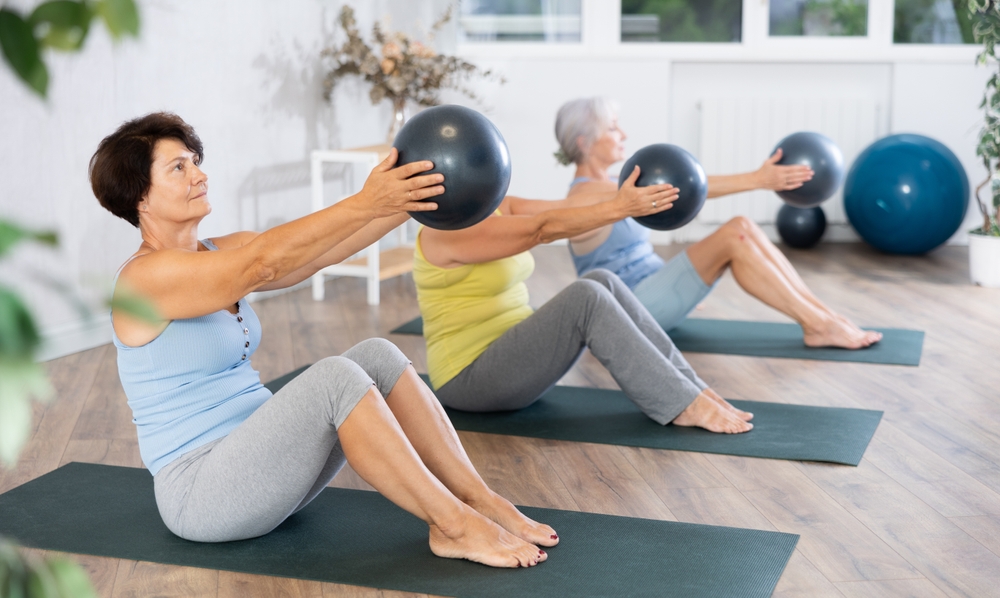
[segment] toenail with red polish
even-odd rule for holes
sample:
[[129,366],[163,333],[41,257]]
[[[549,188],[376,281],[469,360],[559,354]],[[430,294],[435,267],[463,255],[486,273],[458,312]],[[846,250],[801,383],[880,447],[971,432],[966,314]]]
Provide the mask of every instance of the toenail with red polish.
[[554,534],[549,537],[552,539],[557,539],[559,538],[558,535]]

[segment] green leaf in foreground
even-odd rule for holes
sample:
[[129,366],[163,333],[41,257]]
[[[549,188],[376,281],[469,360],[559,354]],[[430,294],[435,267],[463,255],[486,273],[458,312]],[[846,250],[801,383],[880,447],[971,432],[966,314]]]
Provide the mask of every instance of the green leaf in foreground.
[[93,15],[85,2],[72,0],[51,0],[38,5],[27,20],[35,35],[44,46],[66,51],[72,51],[80,48],[88,33],[91,20]]
[[0,256],[4,255],[15,245],[20,241],[30,239],[51,246],[56,246],[58,243],[58,237],[56,233],[51,231],[42,231],[38,232],[25,229],[8,221],[0,220]]
[[96,11],[102,18],[113,37],[117,39],[125,35],[138,36],[140,24],[138,10],[134,0],[100,0],[96,5]]
[[0,12],[0,47],[5,58],[18,76],[32,89],[42,97],[46,97],[48,82],[48,71],[41,59],[39,48],[31,27],[20,15],[10,9],[2,8]]
[[41,339],[31,314],[18,295],[9,289],[0,287],[0,360],[32,360]]
[[14,465],[21,448],[30,436],[32,417],[31,399],[48,400],[53,392],[44,367],[30,360],[16,360],[0,359],[0,462],[10,466]]
[[123,288],[116,291],[113,297],[109,303],[110,308],[118,312],[149,323],[157,323],[163,320],[153,303],[144,297],[136,293]]

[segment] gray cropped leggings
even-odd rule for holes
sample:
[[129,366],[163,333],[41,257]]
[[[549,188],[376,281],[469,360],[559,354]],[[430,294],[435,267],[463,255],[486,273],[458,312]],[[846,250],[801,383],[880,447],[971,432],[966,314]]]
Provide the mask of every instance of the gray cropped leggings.
[[471,364],[435,392],[441,402],[454,409],[479,412],[520,409],[533,403],[569,370],[586,347],[610,372],[627,396],[649,417],[661,424],[667,424],[683,411],[707,385],[700,379],[653,317],[616,275],[606,270],[593,270],[577,280],[546,303],[532,315],[506,332]]
[[158,471],[154,478],[155,498],[163,521],[172,532],[185,539],[204,542],[222,542],[256,537],[270,532],[289,516],[306,506],[323,490],[346,462],[336,430],[374,384],[383,396],[388,395],[410,362],[392,343],[383,339],[369,339],[358,344],[340,356],[321,360],[286,385],[228,435],[184,454]]

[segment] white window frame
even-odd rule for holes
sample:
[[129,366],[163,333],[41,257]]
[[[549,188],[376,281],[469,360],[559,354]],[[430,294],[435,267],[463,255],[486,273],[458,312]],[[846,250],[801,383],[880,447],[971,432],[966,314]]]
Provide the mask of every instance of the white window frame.
[[585,60],[600,59],[658,59],[689,62],[777,62],[800,63],[805,62],[850,63],[920,62],[972,64],[980,49],[976,44],[949,45],[937,44],[893,44],[894,0],[869,0],[868,36],[846,37],[769,36],[769,0],[743,0],[742,42],[736,43],[641,42],[620,42],[620,0],[581,0],[582,29],[580,42],[460,42],[457,50],[463,57],[487,59],[536,58],[559,58]]

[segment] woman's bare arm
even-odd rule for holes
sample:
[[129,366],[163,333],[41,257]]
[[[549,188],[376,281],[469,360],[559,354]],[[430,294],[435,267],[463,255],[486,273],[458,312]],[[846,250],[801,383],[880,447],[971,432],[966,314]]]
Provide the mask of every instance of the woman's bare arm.
[[150,299],[164,321],[202,316],[230,306],[247,294],[290,276],[329,254],[329,259],[337,259],[336,247],[347,242],[339,251],[344,252],[366,240],[378,227],[356,237],[373,219],[400,218],[400,212],[436,209],[436,204],[419,201],[443,193],[440,175],[413,176],[433,167],[430,162],[419,162],[393,169],[397,155],[394,149],[388,158],[373,171],[361,192],[325,209],[256,235],[245,244],[215,251],[157,250],[140,256],[127,265],[120,277],[127,288]]
[[780,148],[757,170],[752,172],[732,175],[718,175],[708,176],[708,198],[715,198],[731,194],[759,189],[766,189],[776,191],[790,190],[800,187],[814,176],[814,172],[806,165],[777,165],[783,155]]
[[639,172],[637,168],[612,200],[592,205],[543,211],[534,215],[493,216],[472,227],[456,231],[443,231],[427,228],[421,231],[420,241],[423,254],[430,263],[444,268],[457,267],[464,264],[488,262],[518,254],[540,244],[575,236],[631,216],[643,216],[669,209],[677,195],[677,189],[668,185],[634,187]]

